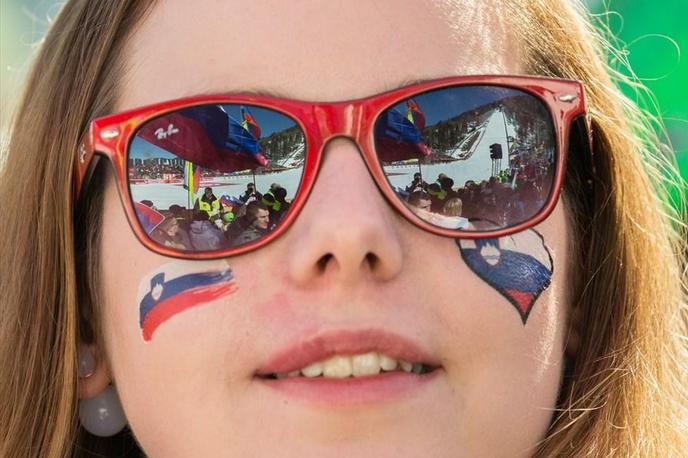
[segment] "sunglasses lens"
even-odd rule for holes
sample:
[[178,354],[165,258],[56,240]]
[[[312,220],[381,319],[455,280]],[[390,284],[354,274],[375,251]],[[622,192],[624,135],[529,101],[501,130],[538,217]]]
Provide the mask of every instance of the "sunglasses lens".
[[141,228],[159,245],[186,252],[206,252],[244,245],[258,240],[280,225],[299,187],[304,165],[305,137],[301,128],[293,119],[276,111],[250,105],[224,104],[195,106],[165,114],[142,125],[133,137],[128,150],[128,181],[130,194]]
[[[376,120],[374,134],[376,153],[389,182],[401,200],[419,217],[439,227],[475,232],[507,228],[529,220],[543,210],[553,189],[556,166],[556,143],[555,130],[549,109],[539,98],[520,90],[498,86],[479,85],[442,88],[419,94],[387,109]],[[490,225],[477,223],[486,220]]]

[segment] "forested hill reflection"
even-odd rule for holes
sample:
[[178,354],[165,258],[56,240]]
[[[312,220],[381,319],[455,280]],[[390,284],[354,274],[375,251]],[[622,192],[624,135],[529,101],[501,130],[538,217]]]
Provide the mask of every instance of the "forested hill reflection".
[[305,154],[304,137],[302,132],[299,126],[294,126],[271,134],[259,140],[259,143],[266,156],[270,158],[271,162],[288,166],[295,166],[303,163]]

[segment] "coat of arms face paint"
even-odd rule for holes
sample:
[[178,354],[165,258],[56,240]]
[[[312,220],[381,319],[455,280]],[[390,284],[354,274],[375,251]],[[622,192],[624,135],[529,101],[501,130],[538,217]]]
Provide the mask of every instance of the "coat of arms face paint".
[[227,264],[223,262],[210,264],[198,261],[184,262],[179,261],[163,265],[140,282],[139,295],[140,326],[144,341],[150,341],[158,327],[176,315],[191,308],[211,302],[232,293],[238,288],[233,273]]
[[470,269],[508,300],[516,309],[525,325],[534,304],[540,295],[551,283],[553,268],[552,258],[541,234],[534,230],[530,229],[510,236],[494,239],[469,240],[457,239],[456,242],[459,247],[462,257]]

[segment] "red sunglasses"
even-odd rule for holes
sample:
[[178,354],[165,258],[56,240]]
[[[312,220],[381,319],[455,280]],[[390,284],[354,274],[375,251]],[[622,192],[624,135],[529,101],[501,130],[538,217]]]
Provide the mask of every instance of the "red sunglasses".
[[555,207],[563,184],[569,135],[574,122],[582,121],[588,132],[583,85],[577,81],[521,76],[462,76],[420,83],[358,100],[329,103],[316,103],[242,94],[199,96],[156,104],[94,119],[76,157],[75,192],[77,201],[94,166],[94,154],[106,155],[113,164],[124,209],[134,233],[144,246],[157,253],[178,258],[211,259],[244,253],[265,245],[284,233],[301,211],[313,187],[327,142],[336,137],[347,137],[356,143],[380,192],[394,208],[415,226],[440,236],[472,238],[498,238],[532,227],[547,217]]

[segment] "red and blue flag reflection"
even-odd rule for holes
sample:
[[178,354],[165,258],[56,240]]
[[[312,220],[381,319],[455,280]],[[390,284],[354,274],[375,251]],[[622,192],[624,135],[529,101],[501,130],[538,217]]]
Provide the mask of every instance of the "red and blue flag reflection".
[[145,204],[142,202],[136,202],[134,204],[137,217],[146,233],[150,234],[154,229],[164,221],[165,216],[150,206]]
[[423,138],[422,131],[425,127],[425,115],[419,106],[412,98],[406,102],[405,114],[395,108],[390,108],[381,114],[375,125],[375,134],[376,149],[380,160],[384,162],[393,162],[429,156],[433,153]]
[[161,116],[145,124],[137,133],[138,137],[183,159],[203,168],[224,172],[246,170],[268,165],[268,161],[262,152],[260,144],[261,129],[257,121],[245,107],[241,107],[242,121],[235,120],[221,105],[202,105],[184,109]]

